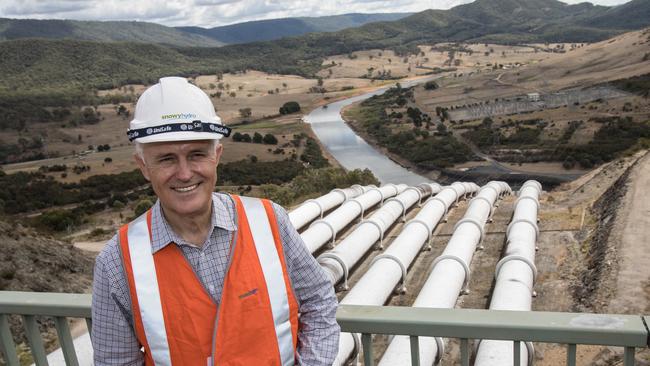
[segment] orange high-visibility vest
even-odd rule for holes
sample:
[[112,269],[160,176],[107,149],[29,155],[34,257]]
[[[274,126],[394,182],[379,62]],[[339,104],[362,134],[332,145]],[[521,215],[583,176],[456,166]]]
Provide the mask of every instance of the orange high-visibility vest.
[[231,256],[219,304],[213,301],[176,245],[168,245],[153,254],[151,244],[151,210],[119,230],[119,243],[130,292],[135,333],[144,350],[146,365],[258,365],[293,365],[295,361],[298,325],[298,305],[289,278],[275,214],[270,201],[253,198],[233,196],[237,214],[238,229],[231,243]]

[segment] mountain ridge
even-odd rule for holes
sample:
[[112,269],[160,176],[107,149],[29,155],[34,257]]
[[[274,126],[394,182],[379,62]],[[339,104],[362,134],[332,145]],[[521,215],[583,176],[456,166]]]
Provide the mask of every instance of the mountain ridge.
[[[551,42],[566,42],[573,43],[601,41],[623,32],[622,17],[628,14],[645,26],[650,26],[650,18],[636,17],[646,11],[650,2],[646,0],[634,0],[627,4],[614,8],[585,5],[568,5],[555,0],[478,0],[473,3],[446,10],[427,10],[398,20],[369,23],[357,28],[349,28],[334,32],[313,33],[271,41],[230,45],[222,47],[173,47],[146,45],[130,42],[116,43],[64,40],[17,40],[0,42],[0,69],[6,70],[0,82],[1,102],[15,99],[21,92],[36,93],[45,90],[86,90],[116,87],[128,83],[145,83],[167,74],[190,75],[257,70],[272,73],[312,76],[322,67],[324,57],[371,49],[390,49],[401,55],[419,52],[418,45],[431,45],[442,42],[488,42],[509,44]],[[598,28],[589,25],[589,20],[611,14],[611,21],[606,27]],[[521,14],[517,22],[506,23],[513,13]]]

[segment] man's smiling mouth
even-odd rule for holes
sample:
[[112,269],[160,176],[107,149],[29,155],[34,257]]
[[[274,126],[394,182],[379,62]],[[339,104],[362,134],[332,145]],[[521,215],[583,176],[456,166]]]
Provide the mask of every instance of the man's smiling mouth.
[[200,183],[197,183],[190,186],[182,187],[173,187],[172,189],[178,192],[185,193],[185,192],[189,192],[195,189],[199,186]]

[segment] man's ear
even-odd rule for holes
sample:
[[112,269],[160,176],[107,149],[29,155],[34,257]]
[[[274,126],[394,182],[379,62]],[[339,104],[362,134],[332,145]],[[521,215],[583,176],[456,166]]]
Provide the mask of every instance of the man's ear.
[[220,159],[220,158],[223,152],[223,145],[219,143],[218,143],[216,147],[215,148],[216,163],[218,166]]
[[134,160],[136,163],[142,174],[147,181],[151,181],[149,176],[147,167],[142,157],[138,153],[134,153],[133,156]]

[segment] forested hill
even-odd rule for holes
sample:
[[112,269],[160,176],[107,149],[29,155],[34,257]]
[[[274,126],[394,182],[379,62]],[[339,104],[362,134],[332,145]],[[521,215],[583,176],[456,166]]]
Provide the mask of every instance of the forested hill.
[[316,17],[302,17],[265,20],[246,22],[206,29],[199,27],[177,27],[177,29],[187,32],[202,35],[229,44],[244,43],[273,40],[285,37],[297,36],[314,32],[328,32],[357,27],[368,23],[382,21],[394,21],[408,16],[413,13],[382,13],[370,14],[353,13],[340,15]]
[[[65,90],[90,90],[140,82],[148,83],[165,74],[190,75],[194,74],[236,71],[250,69],[287,74],[312,75],[320,68],[323,57],[365,49],[392,49],[401,54],[417,51],[416,45],[448,41],[488,41],[509,43],[528,42],[585,42],[602,40],[624,31],[625,19],[629,19],[629,24],[650,25],[650,17],[639,19],[638,15],[647,13],[650,1],[638,0],[613,8],[586,4],[570,5],[554,0],[478,0],[473,3],[456,7],[448,11],[427,10],[396,21],[370,23],[360,27],[325,33],[314,33],[271,41],[215,47],[171,47],[130,43],[107,43],[67,40],[17,40],[0,42],[0,69],[3,73],[0,83],[0,106],[36,92],[40,95]],[[611,24],[592,21],[611,16]]]
[[10,40],[28,38],[64,39],[85,40],[103,42],[118,42],[122,41],[163,44],[181,46],[216,47],[224,44],[215,39],[152,23],[131,21],[92,21],[58,20],[14,19],[0,18],[0,40]]

